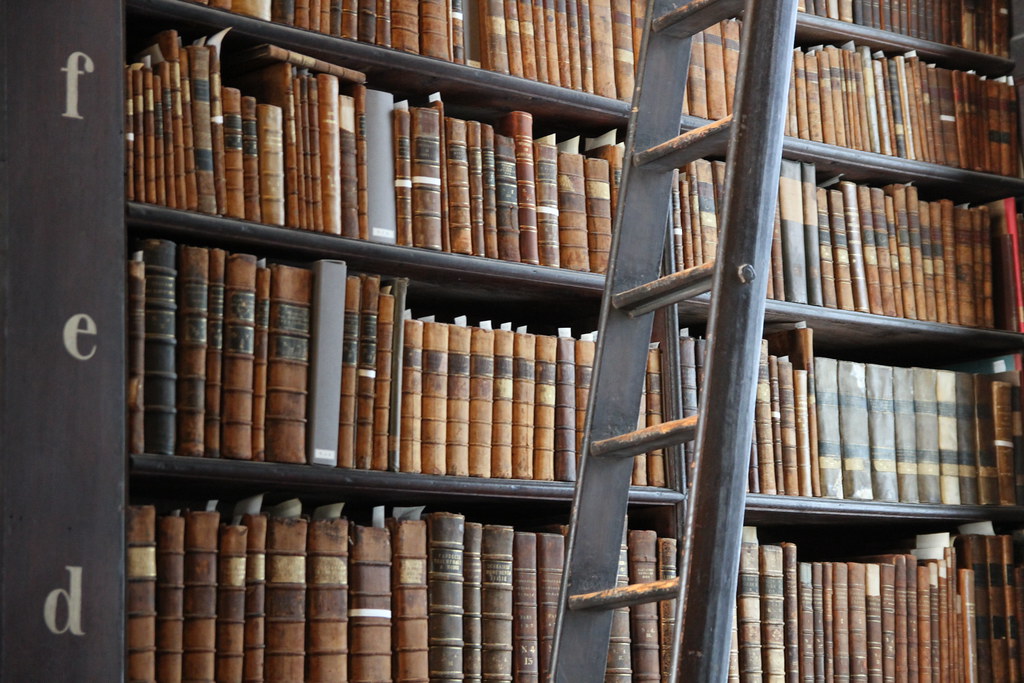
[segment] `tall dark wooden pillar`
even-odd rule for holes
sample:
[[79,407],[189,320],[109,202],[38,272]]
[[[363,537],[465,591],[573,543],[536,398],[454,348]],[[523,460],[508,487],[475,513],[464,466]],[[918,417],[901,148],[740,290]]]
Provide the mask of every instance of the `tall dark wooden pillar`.
[[124,412],[124,211],[122,157],[122,8],[119,0],[0,0],[0,322],[2,326],[2,403],[0,407],[0,495],[3,517],[0,563],[0,677],[3,681],[120,681],[123,664],[123,526],[125,497]]

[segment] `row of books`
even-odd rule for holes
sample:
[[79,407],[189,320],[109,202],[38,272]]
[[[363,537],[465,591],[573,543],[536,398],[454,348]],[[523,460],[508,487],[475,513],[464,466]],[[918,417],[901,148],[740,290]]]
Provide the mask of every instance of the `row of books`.
[[[258,506],[229,518],[214,510],[157,515],[152,506],[130,506],[127,529],[127,667],[130,680],[302,681],[369,682],[444,680],[543,680],[548,670],[564,555],[564,535],[468,521],[462,514],[435,512],[420,517],[421,508],[395,509],[395,516],[362,526],[339,516],[341,505],[323,506],[302,517],[299,501],[289,501],[261,514]],[[615,681],[659,680],[669,641],[655,604],[616,611],[607,669]],[[654,531],[637,530],[623,538],[620,584],[675,575],[676,539],[659,539]]]
[[[925,63],[914,52],[888,57],[865,46],[848,43],[840,47],[830,45],[794,49],[786,135],[886,155],[1011,176],[1019,175],[1019,151],[1017,143],[1017,109],[1015,89],[1010,78],[987,78],[968,71],[948,69]],[[720,119],[731,113],[738,59],[729,55],[730,41],[712,40],[712,32],[705,32],[703,39],[695,38],[692,50],[685,112],[703,118]]]
[[[769,298],[853,311],[973,326],[1015,328],[1011,313],[1004,312],[1002,304],[1012,302],[1017,273],[1010,269],[996,273],[993,264],[1018,252],[1011,236],[1016,234],[1016,214],[1011,201],[976,207],[955,206],[951,200],[921,201],[914,185],[894,184],[879,188],[842,181],[827,188],[816,186],[814,166],[783,159],[768,291]],[[724,163],[699,160],[683,168],[673,195],[673,222],[677,262],[687,269],[713,260],[717,246],[720,206],[717,200],[724,185]],[[995,313],[995,300],[1001,304],[998,322]],[[993,235],[1007,235],[1007,239],[993,241]]]
[[961,0],[807,0],[805,11],[818,16],[850,22],[922,39],[1004,57],[1008,56],[1009,4],[1006,0],[981,0],[977,2],[965,2]]
[[800,561],[795,543],[757,544],[756,530],[747,529],[741,551],[737,614],[737,640],[729,681],[748,682],[767,680],[894,680],[959,682],[1020,680],[1021,658],[1017,625],[1024,616],[1019,602],[1024,566],[1015,561],[1009,535],[965,534],[957,537],[952,547],[918,549],[845,561]]

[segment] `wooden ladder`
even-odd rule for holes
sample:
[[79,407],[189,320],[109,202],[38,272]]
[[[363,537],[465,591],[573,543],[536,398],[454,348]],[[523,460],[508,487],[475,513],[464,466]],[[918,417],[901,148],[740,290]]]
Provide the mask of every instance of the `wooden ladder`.
[[[648,0],[609,264],[602,304],[591,392],[588,403],[582,463],[574,498],[551,665],[555,683],[603,682],[614,609],[632,604],[677,599],[670,680],[717,683],[727,678],[759,358],[795,24],[797,0]],[[678,579],[615,588],[634,456],[696,439],[696,454],[691,484],[680,518]],[[711,291],[704,384],[697,416],[670,420],[654,427],[636,429],[655,310]],[[662,276],[673,171],[698,158],[725,155],[727,161],[716,262]],[[733,115],[678,136],[692,35],[741,13],[744,18]]]

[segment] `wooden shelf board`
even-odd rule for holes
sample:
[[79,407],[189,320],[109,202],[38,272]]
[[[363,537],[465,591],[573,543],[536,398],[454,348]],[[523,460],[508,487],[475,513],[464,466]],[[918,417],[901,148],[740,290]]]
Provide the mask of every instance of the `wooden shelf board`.
[[[321,467],[317,466],[154,455],[132,455],[130,459],[130,475],[133,487],[137,485],[144,489],[208,487],[254,491],[289,491],[297,495],[331,496],[356,501],[409,504],[426,503],[537,502],[569,504],[573,496],[573,483],[428,475]],[[638,505],[668,505],[681,500],[683,495],[669,489],[636,486],[630,493],[630,503]]]
[[988,520],[1000,522],[1024,522],[1024,506],[995,506],[916,504],[850,500],[757,494],[748,494],[746,508],[746,523],[754,525],[819,525],[861,523],[865,522],[901,524],[922,523],[962,523],[971,521]]

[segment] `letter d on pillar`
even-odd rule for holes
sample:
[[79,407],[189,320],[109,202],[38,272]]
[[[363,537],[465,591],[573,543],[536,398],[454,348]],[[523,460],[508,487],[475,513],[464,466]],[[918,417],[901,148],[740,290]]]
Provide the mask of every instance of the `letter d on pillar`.
[[[68,589],[58,588],[51,591],[44,602],[44,620],[49,630],[53,633],[59,635],[69,632],[73,635],[80,636],[84,635],[81,625],[82,607],[81,599],[82,595],[82,568],[77,566],[66,566],[65,568],[70,575],[70,584]],[[66,622],[62,625],[58,625],[58,608],[62,598],[66,605]]]

